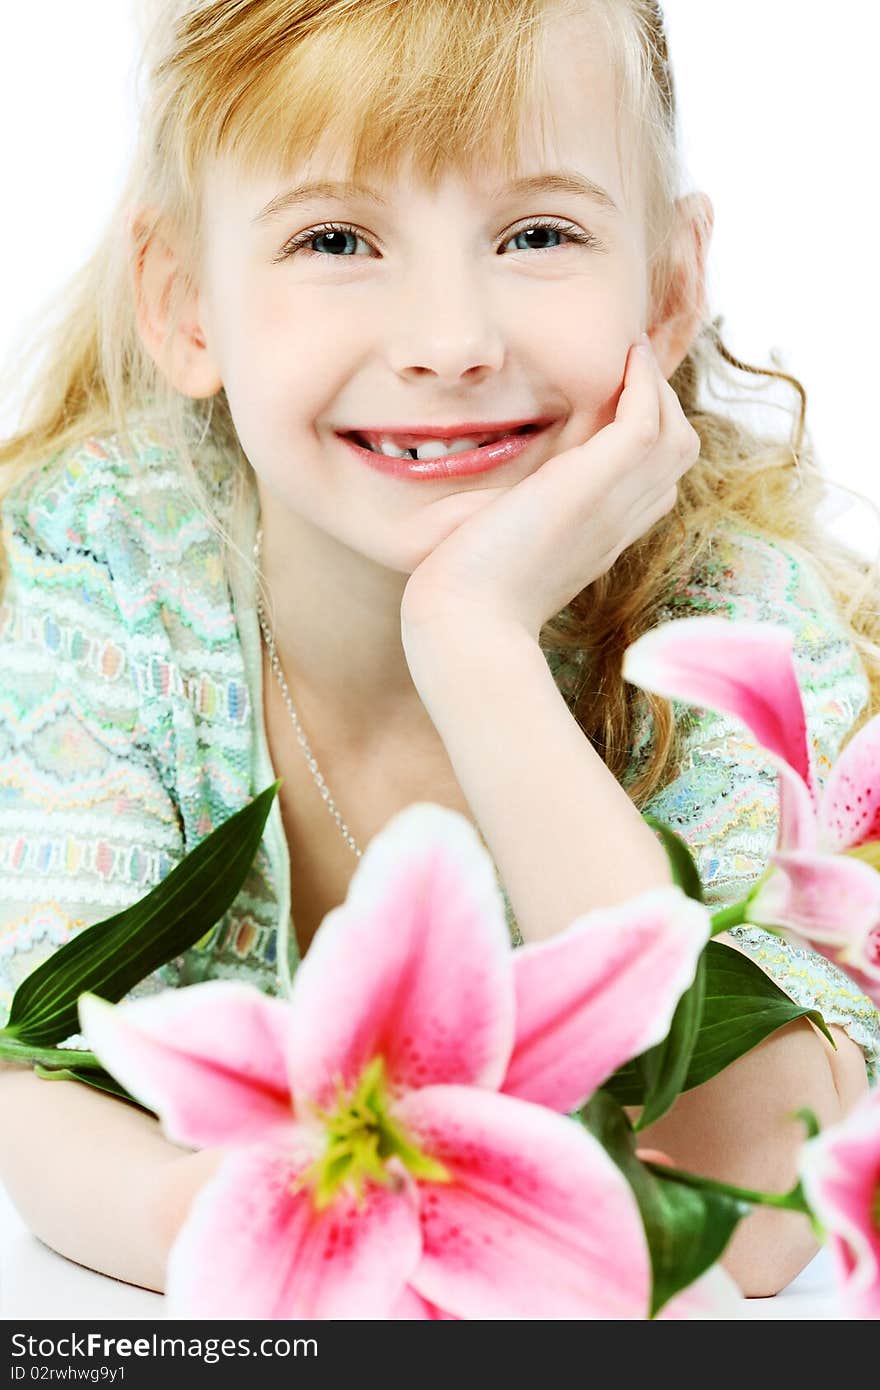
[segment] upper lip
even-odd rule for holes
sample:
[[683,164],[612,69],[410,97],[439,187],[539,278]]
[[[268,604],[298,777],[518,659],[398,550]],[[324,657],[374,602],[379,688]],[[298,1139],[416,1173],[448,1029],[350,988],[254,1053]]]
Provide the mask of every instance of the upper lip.
[[353,427],[337,430],[341,434],[357,434],[372,440],[378,440],[383,437],[410,436],[425,439],[448,440],[461,437],[518,429],[526,425],[543,426],[550,423],[553,417],[521,417],[510,420],[457,423],[444,426],[411,424],[400,426],[376,427]]

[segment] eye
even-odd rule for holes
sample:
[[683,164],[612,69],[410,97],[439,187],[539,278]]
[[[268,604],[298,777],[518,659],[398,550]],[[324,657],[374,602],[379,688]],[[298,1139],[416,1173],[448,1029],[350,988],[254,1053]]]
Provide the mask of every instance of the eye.
[[[508,241],[514,241],[519,238],[533,236],[536,232],[540,238],[547,233],[565,236],[571,243],[587,246],[595,246],[599,243],[594,236],[571,224],[555,219],[534,219],[510,235]],[[514,250],[530,250],[542,252],[564,249],[560,244],[547,246],[540,244],[536,246],[528,244],[524,247],[520,246]]]
[[[352,258],[356,253],[357,243],[369,245],[356,228],[346,224],[328,223],[302,231],[289,240],[273,259],[273,263],[278,263],[297,254],[304,255],[308,258],[339,259]],[[521,237],[538,236],[539,240],[549,233],[557,237],[565,237],[569,243],[590,247],[599,245],[597,238],[572,224],[556,219],[533,219],[510,235],[504,245]],[[529,250],[540,253],[564,249],[562,242],[551,246],[537,245],[516,246],[515,251]]]
[[[274,264],[298,253],[304,254],[309,258],[350,258],[353,253],[352,242],[356,247],[357,241],[367,244],[355,228],[346,224],[332,223],[305,230],[289,240],[274,259]],[[313,243],[325,243],[316,250],[310,249]]]

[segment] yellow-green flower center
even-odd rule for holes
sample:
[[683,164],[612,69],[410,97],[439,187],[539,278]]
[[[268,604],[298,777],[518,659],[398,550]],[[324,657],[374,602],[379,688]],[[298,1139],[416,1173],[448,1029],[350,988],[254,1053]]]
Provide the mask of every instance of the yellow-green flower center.
[[330,1205],[343,1185],[353,1190],[359,1207],[364,1205],[363,1185],[367,1179],[386,1186],[395,1186],[400,1180],[399,1174],[389,1170],[387,1164],[392,1157],[397,1157],[414,1177],[436,1182],[451,1182],[451,1175],[445,1166],[419,1149],[390,1115],[382,1056],[377,1056],[366,1066],[353,1092],[345,1094],[341,1081],[336,1079],[337,1105],[335,1110],[325,1111],[314,1105],[314,1111],[327,1130],[327,1146],[323,1154],[304,1171],[293,1185],[294,1192],[307,1185],[311,1187],[313,1203],[319,1211]]
[[861,860],[876,870],[880,870],[880,841],[875,840],[843,851],[845,855]]

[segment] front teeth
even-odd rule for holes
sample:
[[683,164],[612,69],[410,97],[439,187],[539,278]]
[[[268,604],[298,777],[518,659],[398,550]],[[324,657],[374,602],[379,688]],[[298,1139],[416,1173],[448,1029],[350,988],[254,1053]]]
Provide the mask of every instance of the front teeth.
[[[409,457],[410,453],[408,449],[402,448],[387,440],[383,440],[379,442],[378,451],[385,455],[401,458]],[[376,451],[373,445],[368,445],[372,451]]]
[[427,441],[415,450],[417,459],[422,460],[433,459],[447,455],[460,453],[479,448],[479,441],[471,438],[461,438],[447,443],[440,440]]
[[389,440],[380,440],[378,450],[385,455],[401,458],[410,457],[413,452],[418,460],[434,459],[450,454],[462,453],[479,447],[479,441],[471,438],[461,438],[447,443],[440,440],[427,441],[413,450],[402,448]]

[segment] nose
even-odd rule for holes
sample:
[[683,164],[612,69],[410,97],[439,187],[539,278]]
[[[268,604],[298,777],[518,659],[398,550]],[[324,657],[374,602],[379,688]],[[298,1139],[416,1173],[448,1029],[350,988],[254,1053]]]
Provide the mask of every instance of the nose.
[[504,341],[485,292],[461,266],[438,266],[435,261],[430,274],[410,282],[405,289],[399,311],[392,319],[387,341],[389,363],[400,376],[411,379],[432,377],[452,385],[464,380],[475,384],[499,370],[504,360]]

